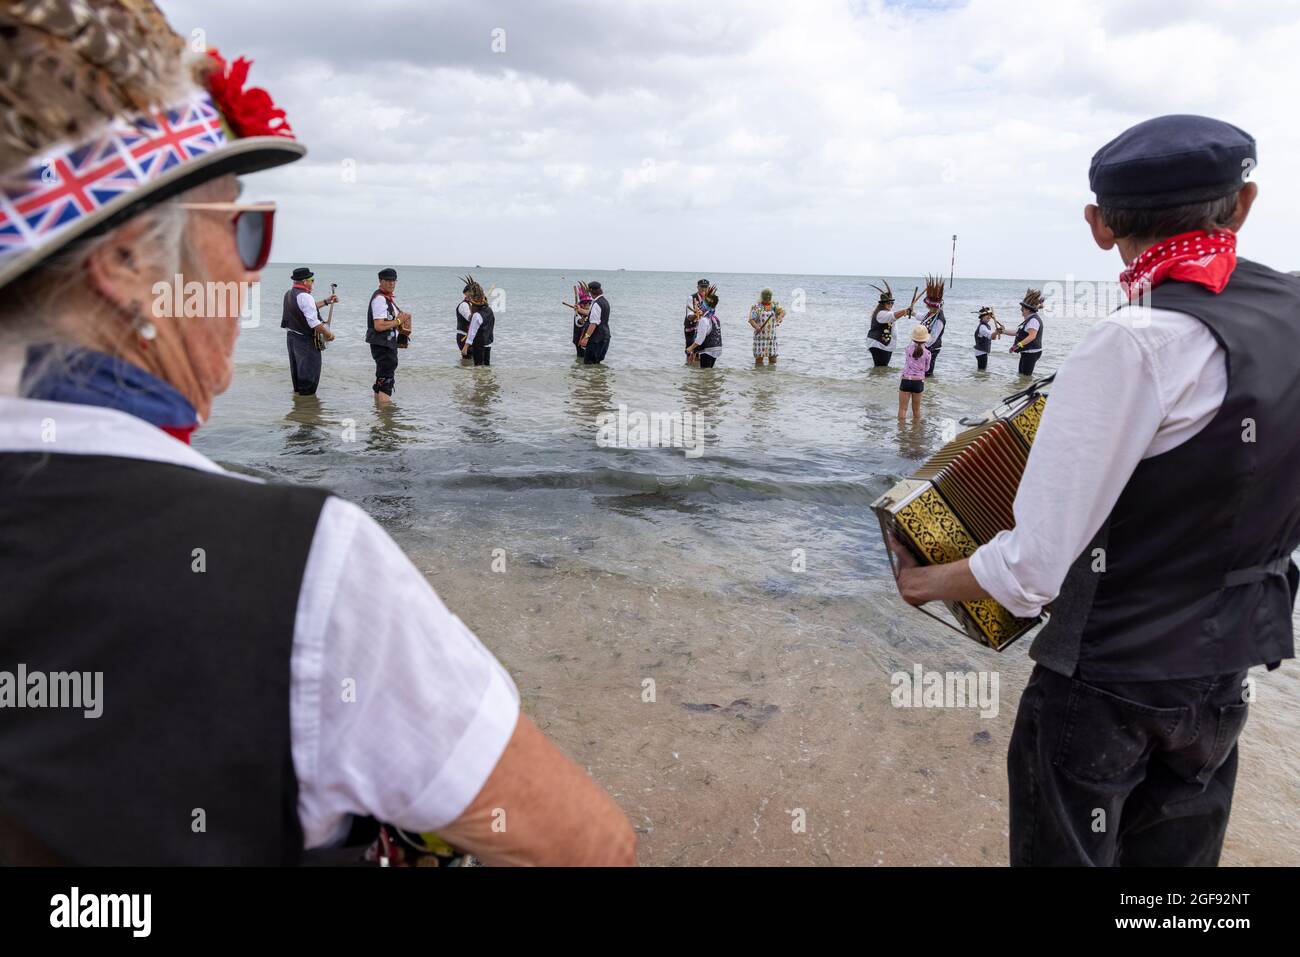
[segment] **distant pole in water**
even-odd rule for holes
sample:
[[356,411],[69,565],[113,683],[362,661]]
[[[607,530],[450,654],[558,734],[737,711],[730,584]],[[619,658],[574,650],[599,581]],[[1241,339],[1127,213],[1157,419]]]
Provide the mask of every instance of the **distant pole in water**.
[[955,258],[955,250],[957,238],[957,234],[953,234],[952,239],[952,256],[950,264],[950,274],[949,287],[951,288],[954,284]]

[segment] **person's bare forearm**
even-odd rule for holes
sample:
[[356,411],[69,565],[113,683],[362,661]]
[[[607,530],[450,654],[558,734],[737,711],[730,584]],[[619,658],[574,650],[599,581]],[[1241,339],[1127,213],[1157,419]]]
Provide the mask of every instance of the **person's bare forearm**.
[[898,579],[899,590],[904,600],[913,605],[918,605],[931,601],[947,600],[952,601],[981,599],[991,597],[982,588],[970,569],[969,558],[942,565],[908,567],[901,570]]
[[559,751],[527,717],[521,715],[505,752],[475,800],[457,820],[437,832],[456,848],[469,851],[491,865],[626,866],[635,865],[636,836],[627,818],[606,792],[569,758]]

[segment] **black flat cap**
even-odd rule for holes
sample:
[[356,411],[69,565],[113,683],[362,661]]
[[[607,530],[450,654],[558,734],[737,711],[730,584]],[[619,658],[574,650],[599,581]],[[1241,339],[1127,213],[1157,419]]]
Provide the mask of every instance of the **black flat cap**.
[[1096,152],[1090,166],[1089,183],[1100,205],[1131,209],[1159,209],[1223,198],[1240,189],[1257,156],[1255,139],[1234,125],[1212,118],[1194,115],[1167,115],[1134,125]]
[[397,271],[390,267],[379,271],[378,276],[379,280],[397,280]]
[[590,281],[587,285],[589,292],[596,293],[598,294],[603,292],[603,288],[599,281]]
[[296,282],[304,281],[308,279],[313,278],[314,274],[310,268],[306,267],[296,267],[291,274],[291,279]]

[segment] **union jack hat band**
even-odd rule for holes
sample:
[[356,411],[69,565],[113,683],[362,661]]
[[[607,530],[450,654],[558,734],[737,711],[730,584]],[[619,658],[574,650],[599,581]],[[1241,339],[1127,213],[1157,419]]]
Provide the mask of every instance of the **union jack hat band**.
[[77,241],[101,235],[147,208],[227,173],[239,175],[292,162],[307,153],[305,147],[285,135],[264,135],[233,139],[210,95],[198,91],[184,104],[155,113],[116,119],[88,141],[47,151],[16,172],[0,179],[0,288]]

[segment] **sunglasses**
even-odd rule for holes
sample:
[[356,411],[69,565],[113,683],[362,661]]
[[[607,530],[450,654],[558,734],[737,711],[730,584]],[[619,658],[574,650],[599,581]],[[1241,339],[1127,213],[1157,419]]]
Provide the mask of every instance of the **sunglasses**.
[[275,203],[243,204],[231,202],[191,202],[178,204],[181,209],[215,212],[234,212],[232,222],[237,250],[244,268],[250,271],[260,271],[269,261],[272,242]]

